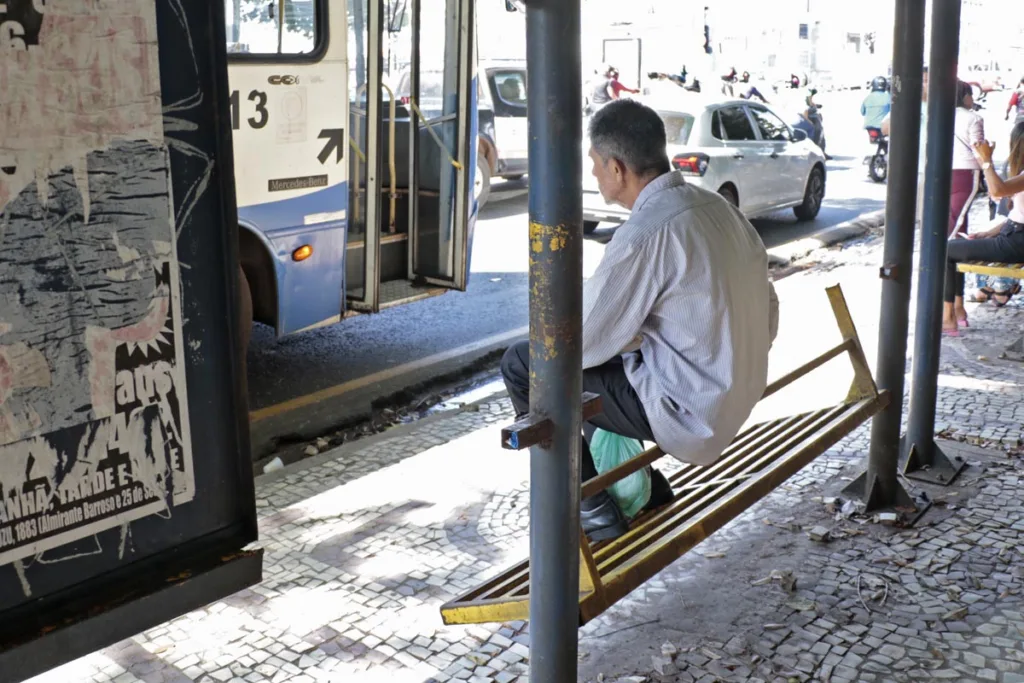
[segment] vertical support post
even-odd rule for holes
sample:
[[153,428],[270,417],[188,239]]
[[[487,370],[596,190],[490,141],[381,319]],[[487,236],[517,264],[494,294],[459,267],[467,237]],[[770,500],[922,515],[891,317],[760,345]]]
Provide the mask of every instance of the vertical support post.
[[582,389],[582,115],[581,59],[580,54],[581,0],[529,0],[526,15],[529,146],[530,294],[530,414],[551,420],[555,433],[550,441],[531,448],[530,627],[531,682],[536,683],[563,683],[576,680],[579,616],[580,468]]
[[873,419],[867,470],[848,487],[846,493],[861,499],[871,512],[903,507],[915,507],[913,501],[898,479],[901,422],[903,410],[904,382],[908,337],[920,142],[925,4],[919,0],[896,0],[890,133],[890,148],[885,223],[885,228],[877,365],[877,379],[879,388],[890,392],[891,400],[887,407]]
[[912,388],[907,434],[903,445],[906,451],[905,474],[937,484],[949,485],[966,465],[960,458],[949,459],[935,443],[934,435],[937,395],[937,378],[940,364],[942,296],[945,276],[947,239],[950,203],[951,172],[961,0],[946,0],[932,3],[926,161],[919,279],[912,373]]

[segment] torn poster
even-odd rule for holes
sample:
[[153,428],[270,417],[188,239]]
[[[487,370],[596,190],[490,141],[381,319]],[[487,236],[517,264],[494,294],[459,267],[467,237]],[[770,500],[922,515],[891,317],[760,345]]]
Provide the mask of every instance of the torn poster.
[[154,2],[150,0],[16,0],[0,3],[0,24],[8,37],[0,46],[0,218],[0,566],[152,514],[173,515],[173,508],[193,499],[194,484],[185,381],[179,270],[176,248],[168,150],[163,135]]

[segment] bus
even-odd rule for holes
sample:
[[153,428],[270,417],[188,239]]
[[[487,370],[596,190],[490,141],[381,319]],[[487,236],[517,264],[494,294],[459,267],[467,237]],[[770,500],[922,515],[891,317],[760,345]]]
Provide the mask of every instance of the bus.
[[[250,307],[252,320],[272,326],[278,337],[332,324],[352,314],[371,313],[467,286],[470,247],[477,214],[480,174],[477,164],[478,128],[474,0],[225,0],[230,106],[239,233],[239,259],[243,275],[243,310]],[[420,73],[442,74],[442,92],[420,88]],[[396,83],[406,73],[412,89],[396,99]]]

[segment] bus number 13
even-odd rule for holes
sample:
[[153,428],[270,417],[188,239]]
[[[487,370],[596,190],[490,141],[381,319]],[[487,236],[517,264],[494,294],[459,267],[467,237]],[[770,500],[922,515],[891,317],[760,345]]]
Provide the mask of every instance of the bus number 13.
[[[255,116],[247,118],[247,121],[250,127],[256,129],[260,129],[267,125],[269,113],[266,107],[268,99],[266,93],[258,90],[252,90],[248,96],[248,100],[254,103]],[[233,90],[229,99],[231,110],[232,129],[237,131],[240,127],[240,98],[239,91]]]

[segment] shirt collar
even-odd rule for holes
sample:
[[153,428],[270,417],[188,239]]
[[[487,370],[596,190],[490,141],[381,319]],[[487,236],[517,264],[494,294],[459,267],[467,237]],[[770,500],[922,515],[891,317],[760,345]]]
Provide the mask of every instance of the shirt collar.
[[661,191],[687,184],[684,177],[679,171],[670,171],[661,175],[654,179],[640,192],[634,205],[632,211],[638,211],[650,199],[657,193]]

